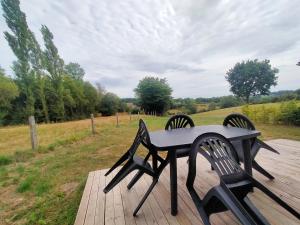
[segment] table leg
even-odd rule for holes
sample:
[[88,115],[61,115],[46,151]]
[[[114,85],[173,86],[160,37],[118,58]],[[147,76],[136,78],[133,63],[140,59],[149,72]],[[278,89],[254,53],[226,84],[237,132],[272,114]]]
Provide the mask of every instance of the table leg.
[[252,160],[250,150],[251,152],[251,143],[249,139],[244,139],[242,142],[243,146],[244,158],[244,168],[247,173],[252,176]]
[[177,164],[176,155],[176,151],[171,151],[169,152],[170,156],[170,183],[171,201],[171,214],[174,216],[178,215],[177,214]]

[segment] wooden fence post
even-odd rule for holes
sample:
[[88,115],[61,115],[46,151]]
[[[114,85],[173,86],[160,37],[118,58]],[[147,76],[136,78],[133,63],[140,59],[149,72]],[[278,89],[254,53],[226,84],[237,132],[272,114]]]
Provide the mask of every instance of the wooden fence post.
[[32,149],[36,149],[38,147],[37,136],[36,125],[34,116],[29,116],[29,123],[30,133],[31,141]]
[[119,127],[119,120],[118,111],[116,114],[116,120],[117,124],[116,127]]
[[140,118],[140,112],[138,110],[138,121]]
[[91,124],[92,134],[96,134],[95,127],[94,119],[94,115],[93,114],[89,115],[91,116]]
[[129,111],[130,120],[131,122],[132,118],[131,111],[130,113]]

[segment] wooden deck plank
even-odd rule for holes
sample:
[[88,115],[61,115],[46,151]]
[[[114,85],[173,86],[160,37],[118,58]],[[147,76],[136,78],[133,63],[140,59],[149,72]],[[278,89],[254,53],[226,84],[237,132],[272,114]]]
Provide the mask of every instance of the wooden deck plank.
[[91,190],[94,178],[94,172],[90,172],[88,176],[86,184],[82,197],[81,201],[76,218],[74,225],[84,225],[85,221],[86,213],[88,206],[90,195]]
[[267,143],[276,143],[286,146],[290,146],[300,148],[300,141],[291,140],[287,139],[277,139],[273,140],[267,141]]
[[[152,193],[158,204],[162,212],[166,218],[169,224],[180,225],[178,221],[177,222],[177,218],[171,215],[170,202],[170,193],[165,189],[163,184],[160,182],[158,182],[156,186],[153,190]],[[151,179],[147,178],[149,179],[145,179],[147,186],[150,186],[151,182]]]
[[125,222],[124,213],[122,199],[120,191],[120,187],[118,186],[117,186],[113,189],[114,197],[114,204],[115,224],[121,225],[125,225]]
[[[143,207],[139,210],[142,211],[145,216],[145,219],[148,225],[158,225],[157,220],[156,222],[155,214],[154,214],[149,201],[146,201],[143,205]],[[146,192],[149,187],[149,186],[146,185],[143,176],[135,185],[130,191],[135,191],[140,202],[141,198],[142,199]]]
[[[153,224],[165,225],[169,225],[165,216],[162,212],[158,203],[152,193],[148,196],[148,198],[145,202],[142,208],[143,211],[146,215],[150,209],[152,212],[152,214],[150,222],[148,220],[147,222],[148,224],[152,224],[151,220],[154,219]],[[145,177],[142,177],[139,182],[137,182],[135,190],[136,190],[139,196],[139,199],[143,199],[142,198],[146,192],[146,191],[149,187],[149,186],[145,180]],[[147,208],[147,211],[144,209]]]
[[133,211],[133,207],[129,198],[127,191],[126,183],[125,182],[121,182],[120,184],[120,188],[122,199],[123,206],[124,210],[124,214],[125,220],[126,225],[131,225],[129,224],[136,225],[135,217],[132,216]]
[[[130,174],[130,175],[126,177],[122,183],[123,187],[123,190],[127,190],[123,193],[126,194],[130,207],[129,216],[133,217],[133,212],[137,206],[140,200],[137,195],[135,191],[134,190],[133,192],[134,188],[128,192],[127,185],[133,176],[133,174]],[[140,214],[139,212],[138,216],[134,217],[136,225],[147,225],[146,219],[142,209],[141,208]]]
[[[169,166],[164,170],[158,183],[138,213],[137,217],[133,217],[132,213],[151,183],[152,178],[146,175],[141,178],[131,190],[127,190],[127,185],[135,173],[132,173],[111,191],[107,194],[103,194],[103,189],[116,173],[115,171],[107,177],[103,177],[107,170],[94,171],[89,173],[85,188],[75,221],[75,225],[174,225],[203,224],[185,186],[188,170],[186,158],[178,159],[178,215],[175,217],[171,215],[170,204],[170,197]],[[275,180],[271,181],[256,171],[252,175],[285,201],[295,208],[300,210],[300,142],[282,139],[276,140],[266,142],[279,151],[280,155],[275,154],[269,151],[260,151],[256,159],[265,169],[275,176]],[[286,224],[296,225],[300,223],[298,220],[262,193],[255,189],[254,193],[250,194],[250,197],[257,207],[273,225]],[[211,171],[209,163],[202,157],[197,157],[197,174],[195,182],[195,189],[202,198],[210,188],[219,183],[219,180],[214,171]],[[240,224],[231,212],[226,212],[213,215],[210,220],[213,225],[235,225]]]
[[100,171],[95,171],[94,173],[94,177],[91,189],[90,195],[89,202],[86,214],[85,225],[94,225],[95,221],[95,217],[96,209],[98,194],[98,190],[100,179]]
[[106,184],[105,179],[106,181],[104,174],[105,174],[107,170],[100,170],[100,176],[98,190],[96,206],[95,219],[95,225],[104,225],[105,223],[105,195],[103,191],[104,188]]
[[[105,221],[105,225],[115,225],[115,221],[114,200],[114,195],[112,190],[105,195]],[[106,183],[107,183],[115,176],[117,172],[116,171],[112,171],[106,178]]]

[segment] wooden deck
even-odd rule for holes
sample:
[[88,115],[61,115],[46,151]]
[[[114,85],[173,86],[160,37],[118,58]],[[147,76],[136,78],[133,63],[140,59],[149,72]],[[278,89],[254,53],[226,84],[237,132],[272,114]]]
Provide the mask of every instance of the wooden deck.
[[[133,211],[147,188],[150,184],[151,178],[145,175],[140,180],[129,192],[126,186],[134,174],[128,177],[111,191],[105,195],[102,190],[107,182],[111,180],[113,174],[107,177],[104,177],[105,170],[94,171],[89,173],[86,185],[79,208],[75,223],[75,225],[145,225],[170,225],[203,224],[189,195],[185,185],[188,169],[186,159],[178,159],[178,215],[175,217],[171,215],[170,210],[169,175],[169,168],[167,167],[160,178],[160,182],[156,186],[142,207],[137,217],[132,216]],[[292,206],[300,212],[300,142],[281,139],[267,141],[272,146],[279,151],[281,155],[274,154],[268,151],[260,151],[256,159],[259,163],[276,177],[275,181],[271,181],[254,171],[254,176]],[[272,224],[282,224],[287,225],[300,224],[297,220],[267,197],[257,190],[249,197]],[[210,166],[202,157],[198,157],[197,167],[198,170],[195,184],[198,186],[198,192],[201,197],[214,185],[218,183],[218,179],[214,171],[210,171]],[[220,225],[223,224],[233,225],[239,223],[230,212],[215,214],[211,218],[212,224]]]

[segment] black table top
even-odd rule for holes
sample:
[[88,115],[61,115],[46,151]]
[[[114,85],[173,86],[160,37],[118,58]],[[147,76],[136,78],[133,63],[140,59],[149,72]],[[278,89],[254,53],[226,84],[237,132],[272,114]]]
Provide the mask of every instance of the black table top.
[[231,141],[238,140],[248,139],[259,136],[260,132],[256,130],[253,131],[241,128],[232,127],[228,127],[221,125],[207,125],[205,126],[198,126],[190,128],[182,128],[170,130],[166,131],[167,130],[162,130],[150,132],[150,136],[151,142],[158,150],[164,151],[168,150],[175,149],[190,147],[194,140],[200,135],[205,133],[212,132],[218,133],[222,135]]

